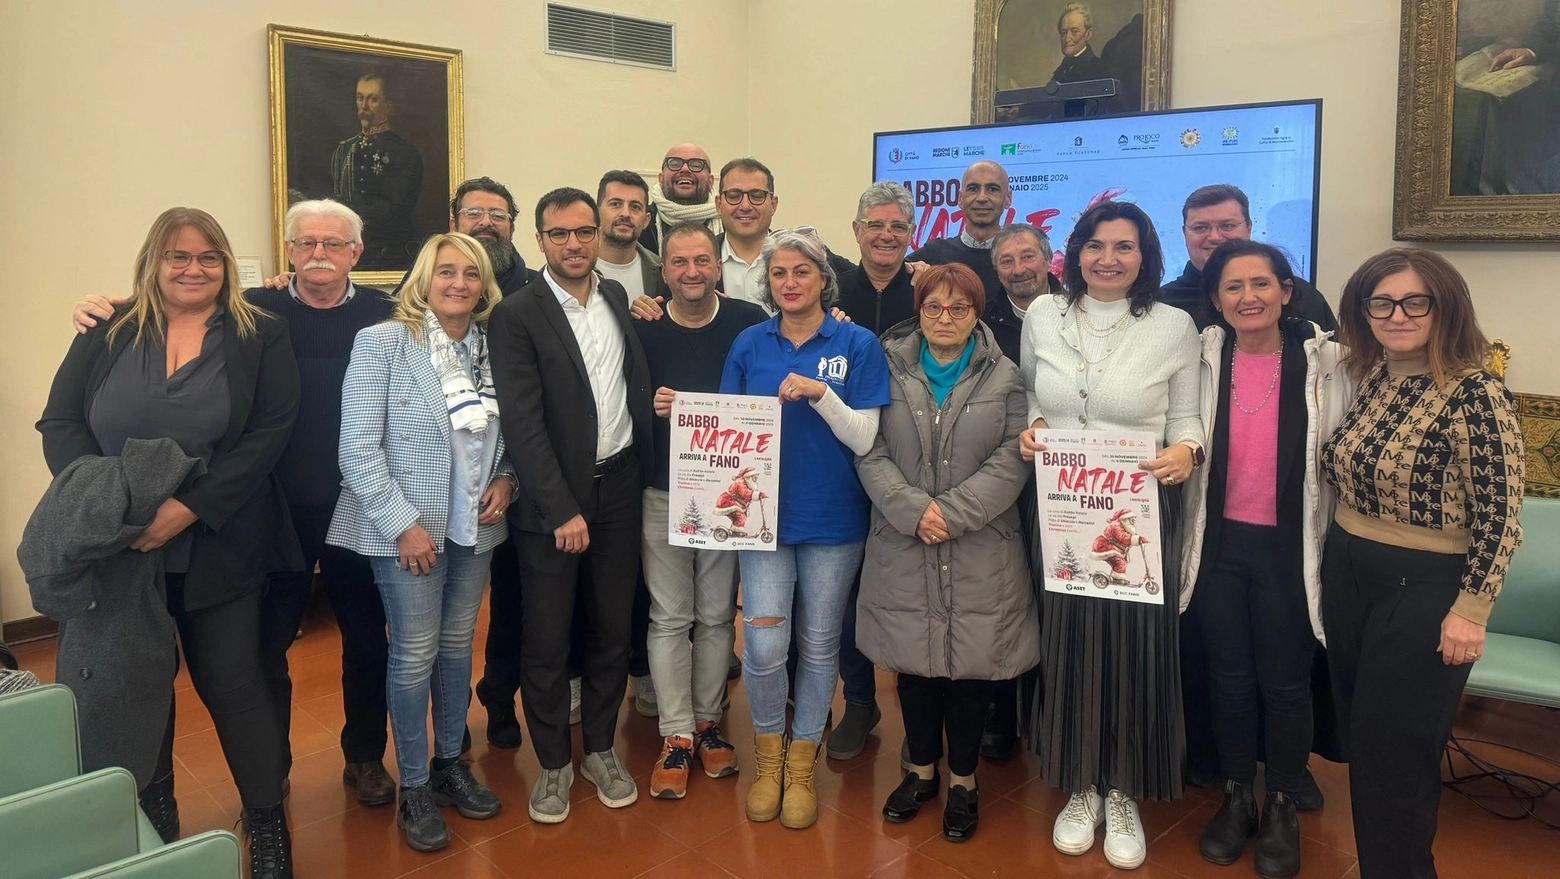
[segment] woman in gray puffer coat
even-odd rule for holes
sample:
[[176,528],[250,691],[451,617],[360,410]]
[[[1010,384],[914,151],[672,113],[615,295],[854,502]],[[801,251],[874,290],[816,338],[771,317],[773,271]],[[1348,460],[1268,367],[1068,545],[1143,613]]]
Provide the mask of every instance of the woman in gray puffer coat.
[[1030,473],[1018,450],[1018,436],[1027,426],[1026,398],[1019,370],[999,352],[988,328],[979,321],[985,300],[983,284],[969,267],[952,264],[924,269],[917,277],[916,308],[920,316],[888,330],[882,338],[891,373],[891,402],[882,411],[877,440],[856,468],[874,506],[862,574],[857,627],[857,646],[880,667],[899,673],[898,687],[911,765],[902,784],[889,797],[882,812],[888,821],[906,822],[941,789],[937,769],[945,732],[948,745],[949,793],[944,815],[944,836],[962,842],[975,833],[979,793],[974,776],[992,682],[1015,678],[1039,663],[1038,612],[1019,534],[1017,499]]

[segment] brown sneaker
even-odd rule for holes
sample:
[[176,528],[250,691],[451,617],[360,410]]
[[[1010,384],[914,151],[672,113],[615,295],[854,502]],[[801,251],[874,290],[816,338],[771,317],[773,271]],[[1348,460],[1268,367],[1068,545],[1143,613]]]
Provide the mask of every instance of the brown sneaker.
[[346,764],[343,773],[344,784],[355,789],[359,803],[366,806],[390,804],[396,802],[396,785],[390,778],[381,760],[375,760],[366,762]]
[[661,752],[651,776],[650,789],[652,797],[675,799],[683,798],[686,794],[692,756],[691,750],[694,745],[690,739],[680,736],[671,736],[666,738]]
[[718,725],[711,720],[697,724],[695,740],[695,752],[707,776],[713,778],[725,777],[737,774],[738,769],[734,746],[721,737]]

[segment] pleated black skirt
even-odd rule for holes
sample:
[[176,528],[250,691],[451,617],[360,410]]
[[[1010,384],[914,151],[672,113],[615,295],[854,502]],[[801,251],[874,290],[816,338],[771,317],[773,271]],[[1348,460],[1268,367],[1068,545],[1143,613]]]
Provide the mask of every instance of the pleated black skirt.
[[1180,485],[1160,489],[1162,524],[1159,536],[1164,568],[1163,603],[1158,605],[1048,592],[1042,596],[1042,664],[1025,679],[1023,713],[1030,747],[1041,757],[1044,776],[1053,787],[1074,792],[1095,785],[1101,793],[1117,788],[1135,799],[1172,799],[1181,797],[1184,742],[1178,643],[1178,594],[1180,562]]

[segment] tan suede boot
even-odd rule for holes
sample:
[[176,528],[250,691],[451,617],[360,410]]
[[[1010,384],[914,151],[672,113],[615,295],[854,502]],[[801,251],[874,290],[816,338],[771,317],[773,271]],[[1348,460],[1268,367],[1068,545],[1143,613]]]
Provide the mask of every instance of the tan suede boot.
[[804,829],[815,823],[818,815],[818,803],[814,783],[814,771],[819,751],[819,742],[794,741],[790,743],[785,765],[784,794],[781,824],[790,829]]
[[746,811],[749,819],[756,822],[764,822],[772,820],[780,813],[782,800],[782,778],[785,773],[786,750],[784,738],[778,734],[759,734],[754,736],[754,751],[757,765],[755,782],[749,792],[746,802]]

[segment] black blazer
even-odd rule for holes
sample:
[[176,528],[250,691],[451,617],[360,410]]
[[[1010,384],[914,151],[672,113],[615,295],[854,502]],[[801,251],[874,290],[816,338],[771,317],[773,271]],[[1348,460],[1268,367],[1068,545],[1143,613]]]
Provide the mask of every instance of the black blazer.
[[[546,279],[539,276],[533,283],[501,301],[490,318],[488,336],[503,431],[521,489],[512,524],[526,532],[550,534],[578,514],[590,520],[595,510],[585,508],[591,495],[596,460],[597,414],[585,362],[568,319]],[[625,353],[623,369],[634,442],[644,480],[653,472],[652,394],[647,363],[636,333],[632,330],[626,292],[616,281],[599,279],[596,293],[605,297],[623,333]]]
[[[269,572],[303,570],[304,562],[274,467],[288,442],[299,405],[299,375],[285,319],[261,311],[254,335],[241,339],[231,318],[221,323],[231,412],[227,430],[216,446],[206,473],[192,480],[173,495],[197,515],[190,567],[185,579],[185,608],[192,611],[215,606],[263,586]],[[75,338],[55,377],[43,415],[36,426],[42,435],[46,462],[55,476],[82,455],[103,455],[86,419],[90,404],[118,356],[132,344],[133,327],[121,331],[114,350],[106,345],[110,320]],[[115,320],[128,308],[116,308]]]

